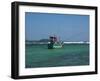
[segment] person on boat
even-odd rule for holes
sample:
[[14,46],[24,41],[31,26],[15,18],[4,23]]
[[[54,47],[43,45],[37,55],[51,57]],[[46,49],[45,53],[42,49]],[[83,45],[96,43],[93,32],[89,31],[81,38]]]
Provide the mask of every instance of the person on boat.
[[49,37],[50,43],[49,45],[48,43],[48,49],[53,49],[53,46],[55,42],[54,41],[54,37],[52,36]]

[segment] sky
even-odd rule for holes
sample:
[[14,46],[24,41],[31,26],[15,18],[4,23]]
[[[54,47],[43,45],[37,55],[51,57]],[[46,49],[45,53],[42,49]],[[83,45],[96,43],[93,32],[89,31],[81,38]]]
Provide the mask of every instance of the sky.
[[49,13],[41,13],[29,12],[25,12],[25,40],[32,40],[30,41],[34,40],[47,39],[49,38],[49,36],[55,35],[61,38],[60,39],[60,40],[65,41],[77,42],[82,41],[89,41],[89,15],[80,15],[76,14],[78,15],[70,14],[57,14],[51,13],[53,14]]

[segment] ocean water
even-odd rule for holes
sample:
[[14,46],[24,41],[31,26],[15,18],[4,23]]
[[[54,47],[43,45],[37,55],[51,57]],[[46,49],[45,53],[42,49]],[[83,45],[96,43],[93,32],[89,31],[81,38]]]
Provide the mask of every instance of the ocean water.
[[68,66],[76,66],[89,65],[89,44],[65,44],[62,48],[54,49],[48,49],[47,45],[45,43],[44,45],[42,44],[43,45],[37,44],[34,44],[30,45],[26,45],[25,50],[25,66],[26,68],[30,68],[45,67],[53,67]]

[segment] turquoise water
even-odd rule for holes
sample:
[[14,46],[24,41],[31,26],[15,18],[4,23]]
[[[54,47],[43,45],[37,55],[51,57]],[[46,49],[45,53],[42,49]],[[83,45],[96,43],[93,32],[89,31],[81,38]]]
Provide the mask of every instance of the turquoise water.
[[31,45],[26,45],[25,56],[25,67],[28,68],[44,67],[49,67],[64,66],[76,66],[85,65],[89,65],[89,44],[67,44],[62,47],[63,48],[55,49],[49,49],[48,50],[47,45],[33,44]]

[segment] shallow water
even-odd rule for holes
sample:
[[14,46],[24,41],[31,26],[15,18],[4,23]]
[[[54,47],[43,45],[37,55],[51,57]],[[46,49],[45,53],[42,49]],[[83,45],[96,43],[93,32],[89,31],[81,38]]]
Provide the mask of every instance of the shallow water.
[[33,44],[31,45],[26,45],[25,56],[25,67],[28,68],[44,67],[54,67],[58,66],[56,67],[61,66],[76,66],[85,65],[89,65],[89,44],[67,44],[62,47],[63,48],[53,49],[49,49],[48,50],[47,45]]

